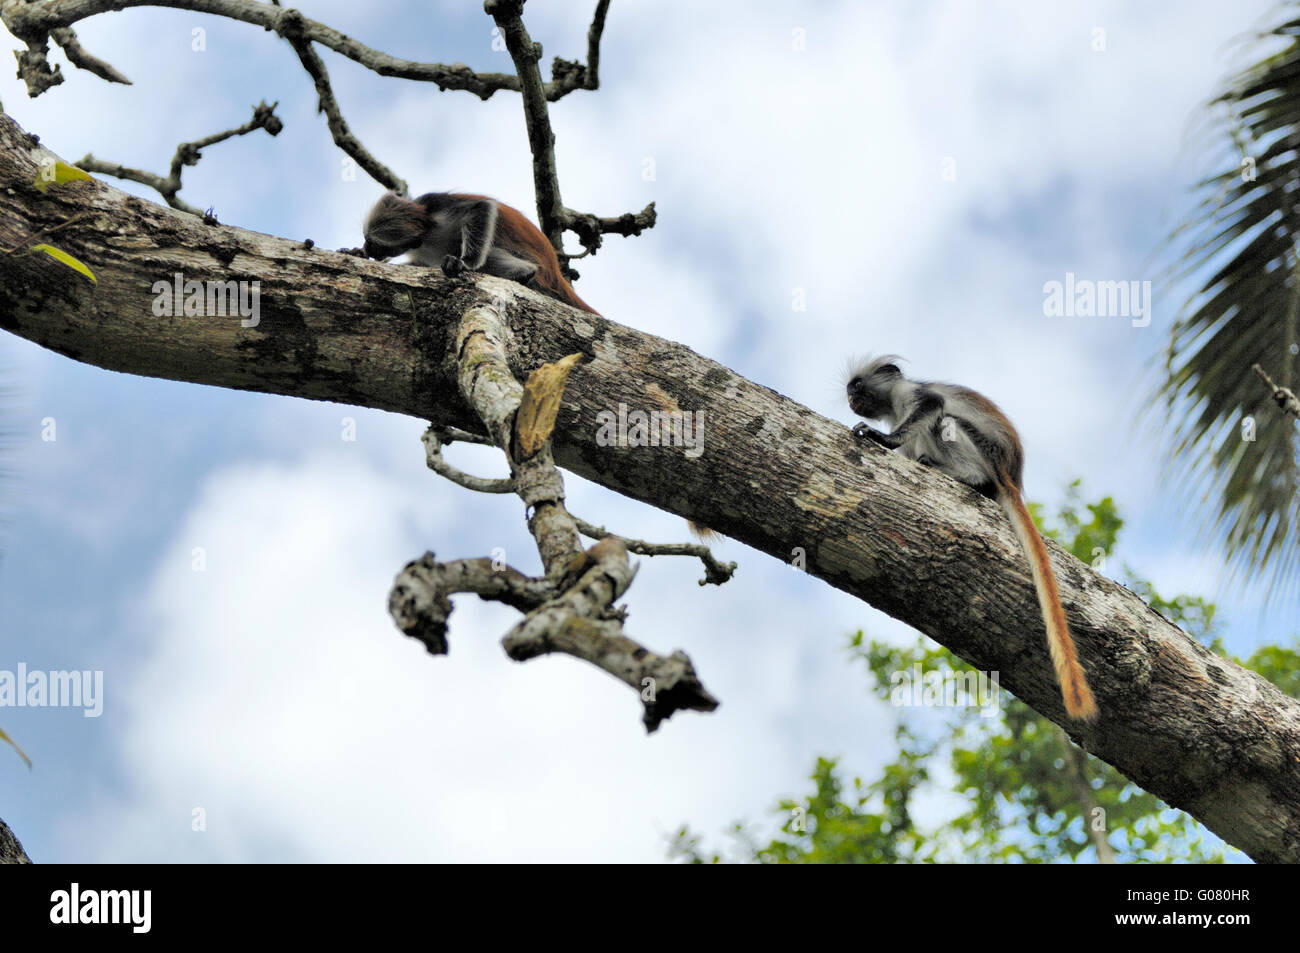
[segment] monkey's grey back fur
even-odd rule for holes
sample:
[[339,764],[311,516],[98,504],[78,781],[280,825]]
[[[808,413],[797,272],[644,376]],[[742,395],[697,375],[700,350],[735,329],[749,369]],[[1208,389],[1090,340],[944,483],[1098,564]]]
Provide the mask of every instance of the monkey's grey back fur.
[[884,355],[861,362],[851,372],[850,386],[859,383],[860,402],[854,409],[868,418],[885,421],[901,437],[896,450],[908,458],[938,468],[951,477],[994,497],[1000,469],[1015,487],[1020,487],[1023,461],[1019,440],[1010,422],[992,402],[977,392],[963,386],[939,382],[912,380],[903,377],[896,364],[898,355]]

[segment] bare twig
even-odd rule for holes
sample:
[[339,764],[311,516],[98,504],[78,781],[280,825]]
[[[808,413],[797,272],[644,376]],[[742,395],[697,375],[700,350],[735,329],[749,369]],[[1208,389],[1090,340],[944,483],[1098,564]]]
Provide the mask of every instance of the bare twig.
[[[723,563],[716,559],[707,546],[689,543],[658,544],[622,536],[573,516],[574,522],[580,534],[595,540],[610,538],[618,539],[629,553],[650,556],[689,556],[699,558],[703,563],[706,575],[698,582],[701,586],[711,584],[721,585],[732,577],[738,565],[734,562]],[[468,474],[446,461],[442,454],[442,447],[448,442],[442,428],[431,427],[422,436],[426,451],[426,463],[430,469],[457,485],[477,492],[503,494],[515,492],[514,480],[510,478],[485,478]],[[487,439],[467,434],[476,442],[487,443]]]
[[1275,384],[1259,364],[1254,364],[1252,368],[1262,379],[1272,391],[1272,398],[1283,411],[1300,419],[1300,400],[1293,391]]
[[609,0],[599,0],[593,17],[593,21],[588,33],[588,53],[587,74],[585,78],[585,88],[592,90],[598,89],[599,83],[598,75],[600,52],[600,43],[609,6]]
[[[602,234],[636,235],[655,224],[656,217],[653,202],[639,213],[605,218],[568,209],[562,202],[554,152],[555,136],[549,119],[548,98],[538,65],[542,52],[540,44],[533,42],[522,21],[524,0],[485,0],[484,9],[496,22],[515,65],[521,86],[527,133],[533,161],[534,186],[541,229],[557,252],[562,267],[571,280],[578,276],[568,265],[572,260],[596,253],[600,246]],[[598,4],[589,35],[589,70],[557,59],[552,71],[572,82],[598,82],[599,42],[608,7],[607,1]],[[571,229],[576,233],[585,251],[577,255],[568,255],[563,246],[563,233]]]
[[551,126],[544,86],[538,65],[542,52],[540,45],[533,42],[522,21],[523,0],[485,0],[484,9],[495,21],[513,61],[520,81],[526,126],[532,159],[534,184],[541,230],[549,239],[564,263],[562,240],[565,224],[554,153],[554,133]]
[[556,57],[552,64],[552,82],[546,85],[546,99],[552,103],[574,89],[596,90],[599,86],[599,75],[600,41],[602,36],[610,0],[599,0],[588,33],[588,56],[586,64]]
[[594,253],[601,247],[603,234],[617,234],[625,237],[638,236],[644,230],[655,226],[657,218],[655,203],[651,202],[639,213],[628,212],[616,217],[599,217],[589,213],[581,213],[566,207],[564,211],[566,227],[576,233],[585,250],[582,254],[567,256],[571,261]]
[[493,446],[492,440],[485,435],[475,433],[450,426],[430,425],[444,445],[456,442],[463,442],[481,445]]
[[484,478],[465,473],[449,463],[442,457],[443,438],[437,428],[431,427],[425,431],[422,438],[426,451],[426,463],[430,469],[447,479],[463,487],[477,492],[501,494],[514,492],[514,481],[509,478]]
[[179,144],[172,160],[168,177],[98,159],[89,153],[75,164],[83,170],[138,182],[158,191],[171,207],[197,215],[204,215],[202,211],[179,199],[177,194],[182,187],[183,167],[196,165],[201,157],[202,149],[230,138],[247,134],[257,129],[264,129],[272,136],[277,136],[283,127],[281,120],[273,113],[278,102],[268,106],[264,100],[253,108],[253,119],[241,126],[211,135],[198,140]]
[[625,537],[609,532],[603,528],[574,517],[580,533],[586,537],[595,539],[612,538],[618,539],[630,553],[652,557],[662,555],[691,556],[699,558],[703,563],[706,575],[698,582],[701,586],[709,584],[721,585],[729,580],[735,573],[738,565],[734,562],[722,563],[715,558],[707,546],[692,543],[670,544],[658,544]]
[[68,59],[73,65],[90,72],[110,82],[131,85],[131,80],[108,63],[88,53],[81,45],[74,31],[70,28],[57,28],[50,31],[50,38],[63,49]]
[[311,39],[306,28],[306,20],[298,11],[290,9],[283,12],[276,31],[290,43],[315,85],[318,96],[318,111],[326,114],[328,127],[337,146],[353,159],[373,178],[385,187],[403,195],[408,193],[407,183],[386,166],[371,155],[350,130],[342,114],[332,90],[325,65],[313,48]]
[[[258,0],[34,0],[27,2],[12,0],[0,4],[0,17],[12,34],[27,44],[28,50],[15,53],[19,61],[19,76],[27,83],[29,95],[33,97],[64,80],[56,66],[51,68],[47,59],[47,39],[60,29],[97,14],[144,6],[158,6],[216,15],[279,32],[282,18],[296,11]],[[466,91],[486,101],[498,91],[520,91],[519,78],[506,73],[477,73],[461,62],[448,65],[407,60],[374,49],[326,25],[302,17],[303,36],[383,76],[432,83],[442,90]],[[565,73],[544,86],[548,100],[555,101],[577,89],[594,89],[594,70],[588,68],[579,78]]]

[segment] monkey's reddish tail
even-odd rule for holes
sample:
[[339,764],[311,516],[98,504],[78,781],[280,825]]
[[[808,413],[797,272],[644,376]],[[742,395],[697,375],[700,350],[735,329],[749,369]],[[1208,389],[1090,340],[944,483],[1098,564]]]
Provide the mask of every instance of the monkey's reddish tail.
[[1077,655],[1060,600],[1057,582],[1050,565],[1046,547],[1017,489],[1005,478],[999,497],[1030,564],[1046,629],[1050,654],[1068,715],[1072,718],[1087,721],[1097,718],[1098,710]]
[[545,274],[540,270],[532,281],[540,289],[551,296],[590,313],[599,314],[579,297],[567,280],[558,274],[558,258],[556,264],[556,271],[555,275]]
[[692,535],[702,543],[713,543],[721,541],[721,535],[715,531],[692,520],[687,520],[688,526]]

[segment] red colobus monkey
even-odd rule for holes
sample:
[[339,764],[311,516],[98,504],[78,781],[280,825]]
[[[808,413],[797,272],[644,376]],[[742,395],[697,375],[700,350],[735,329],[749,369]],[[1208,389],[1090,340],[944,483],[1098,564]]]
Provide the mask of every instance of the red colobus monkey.
[[[599,314],[576,294],[563,274],[554,248],[538,228],[519,210],[482,195],[454,193],[427,193],[412,201],[391,192],[384,195],[371,210],[364,225],[364,251],[368,257],[385,259],[409,252],[412,263],[440,268],[451,277],[468,270],[513,280],[581,310]],[[704,541],[713,537],[713,531],[689,521],[691,531]]]
[[872,440],[922,464],[935,467],[955,479],[1002,503],[1030,564],[1045,626],[1050,654],[1069,717],[1087,721],[1097,717],[1098,710],[1069,631],[1045,546],[1022,500],[1023,449],[1018,436],[1010,421],[989,399],[970,389],[950,384],[906,380],[896,365],[894,355],[873,359],[853,369],[846,388],[849,405],[856,414],[868,420],[883,420],[892,426],[887,435],[861,423],[854,427],[856,437]]
[[450,277],[469,270],[513,280],[567,304],[594,314],[598,313],[578,296],[563,274],[555,250],[541,231],[518,210],[485,196],[455,193],[427,193],[412,201],[391,192],[383,196],[372,209],[364,225],[364,250],[369,257],[385,259],[409,252],[413,263],[440,267]]

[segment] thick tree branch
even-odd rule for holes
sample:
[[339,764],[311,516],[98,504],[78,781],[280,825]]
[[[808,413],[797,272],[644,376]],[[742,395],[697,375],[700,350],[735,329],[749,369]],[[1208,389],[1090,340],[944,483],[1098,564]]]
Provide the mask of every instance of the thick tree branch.
[[[556,464],[617,492],[700,522],[782,561],[799,554],[806,571],[915,627],[981,670],[1000,672],[1000,683],[1145,789],[1190,814],[1259,861],[1300,862],[1300,704],[1257,675],[1214,654],[1154,612],[1131,592],[1048,543],[1068,619],[1102,714],[1085,728],[1066,720],[1048,655],[1032,581],[1016,539],[997,505],[937,472],[854,440],[844,423],[832,421],[680,345],[565,306],[511,282],[473,274],[450,280],[436,270],[390,265],[303,247],[295,241],[219,226],[129,196],[101,182],[73,182],[41,193],[32,184],[50,153],[0,116],[0,249],[82,212],[89,218],[58,233],[60,246],[95,269],[96,286],[43,254],[0,255],[0,328],[83,362],[128,373],[376,407],[477,433],[484,428],[460,392],[456,335],[462,316],[476,303],[508,302],[503,317],[514,341],[507,359],[514,378],[580,350],[590,358],[569,377],[551,441]],[[260,281],[261,320],[252,327],[231,316],[181,318],[154,314],[156,282],[172,282],[177,271],[192,281]],[[683,409],[705,412],[703,453],[691,458],[678,446],[611,438],[599,421],[624,409],[659,409],[666,396]]]

